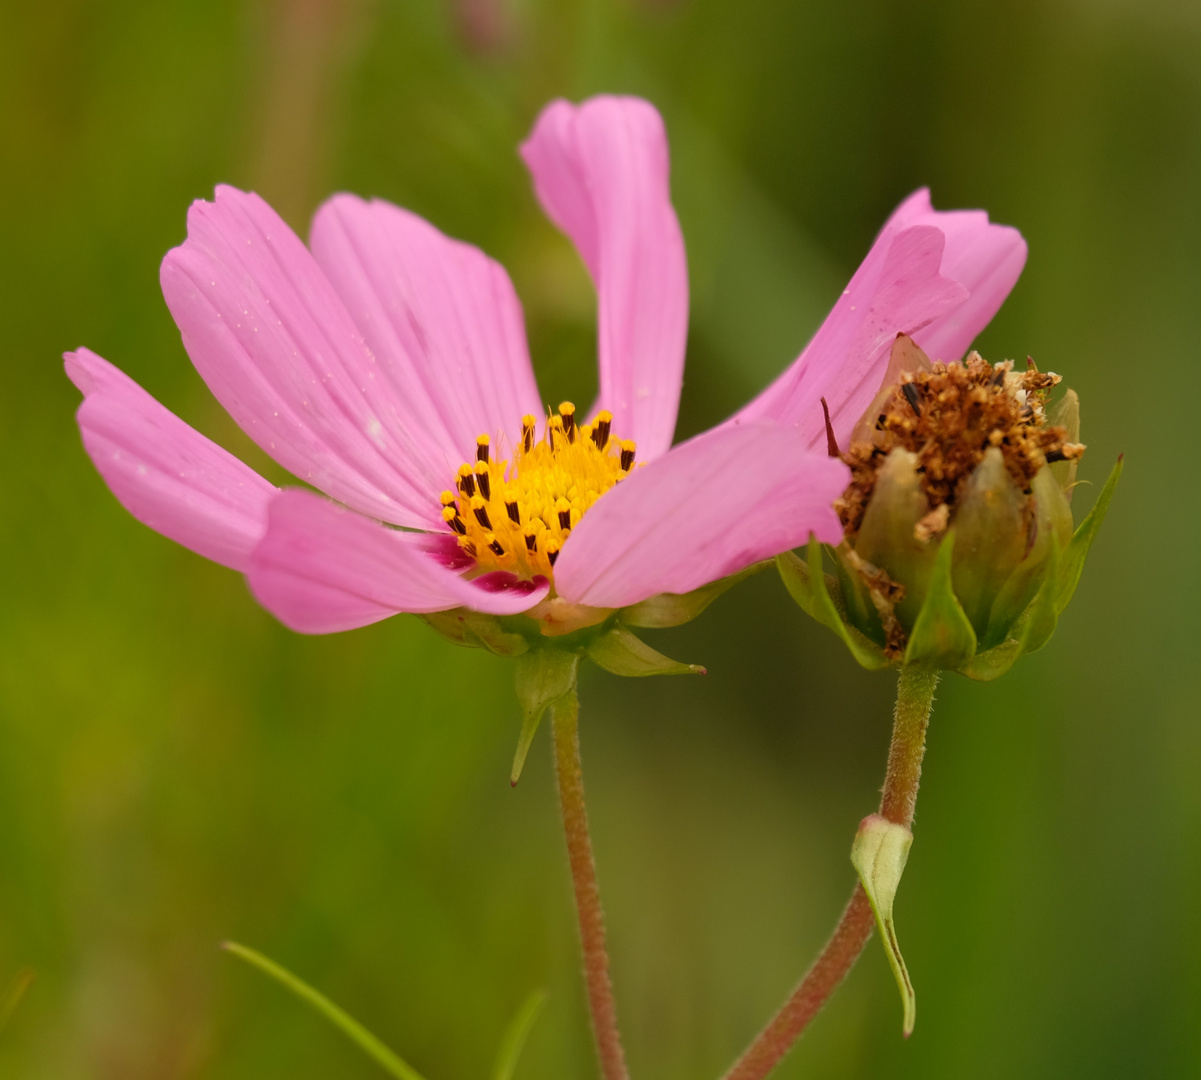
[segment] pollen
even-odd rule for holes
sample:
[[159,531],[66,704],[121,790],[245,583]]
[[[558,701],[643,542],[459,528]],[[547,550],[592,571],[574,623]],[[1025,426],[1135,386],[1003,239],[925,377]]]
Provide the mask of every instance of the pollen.
[[459,465],[454,478],[454,489],[441,492],[441,516],[457,538],[460,547],[485,571],[504,570],[528,580],[541,576],[549,578],[563,544],[589,507],[635,468],[636,443],[611,437],[612,414],[602,410],[591,423],[579,423],[573,403],[565,401],[545,419],[542,439],[536,438],[537,420],[527,414],[511,460],[498,459],[505,441],[481,433],[476,442],[476,460]]

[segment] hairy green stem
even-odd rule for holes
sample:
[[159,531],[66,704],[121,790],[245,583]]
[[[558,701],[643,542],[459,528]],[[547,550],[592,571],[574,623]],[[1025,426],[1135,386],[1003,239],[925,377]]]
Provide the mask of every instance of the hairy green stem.
[[[725,1080],[763,1080],[787,1053],[850,970],[871,935],[875,917],[862,886],[857,884],[829,942],[780,1010],[725,1076]],[[912,823],[925,746],[925,737],[939,672],[913,667],[900,670],[891,742],[879,813],[890,821],[908,827]]]
[[629,1080],[617,1023],[616,1010],[605,939],[603,918],[585,806],[578,733],[578,695],[574,688],[553,706],[553,735],[557,782],[580,929],[586,985],[592,1023],[604,1080]]

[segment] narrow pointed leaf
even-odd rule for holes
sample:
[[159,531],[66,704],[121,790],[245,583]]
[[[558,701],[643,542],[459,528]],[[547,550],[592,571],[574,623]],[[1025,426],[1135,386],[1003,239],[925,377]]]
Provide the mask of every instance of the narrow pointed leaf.
[[234,942],[226,942],[221,946],[224,950],[240,958],[269,976],[311,1006],[342,1032],[390,1075],[400,1080],[423,1080],[422,1076],[362,1025],[324,995],[289,971],[255,950]]
[[626,625],[641,628],[667,628],[681,625],[695,618],[716,599],[726,591],[743,580],[760,572],[770,564],[769,560],[753,564],[736,574],[723,578],[686,594],[664,593],[653,596],[635,605],[622,609],[621,619]]
[[511,1080],[530,1031],[546,1003],[547,995],[544,990],[536,990],[529,996],[510,1024],[501,1042],[493,1075],[494,1080]]
[[776,564],[784,584],[799,606],[819,622],[835,632],[845,643],[856,660],[866,669],[873,670],[888,666],[891,662],[882,649],[855,628],[847,625],[830,594],[822,562],[822,546],[815,538],[810,539],[807,562],[803,561],[793,552],[786,552],[776,558]]
[[1059,572],[1059,589],[1056,607],[1058,614],[1062,612],[1071,599],[1079,581],[1088,551],[1106,515],[1109,504],[1124,467],[1124,459],[1120,455],[1093,507],[1076,531],[1061,561]]
[[706,669],[700,666],[675,661],[661,654],[645,643],[619,623],[592,643],[585,652],[598,666],[616,675],[635,677],[657,675],[706,674]]
[[914,625],[905,654],[905,663],[950,669],[956,669],[966,664],[976,652],[976,633],[953,592],[951,571],[954,545],[954,529],[950,529],[941,543],[925,599]]
[[511,784],[515,786],[519,779],[531,744],[545,710],[575,688],[580,657],[578,653],[564,649],[548,648],[536,648],[517,657],[516,691],[523,710],[522,728],[511,771]]
[[9,988],[0,1000],[0,1032],[4,1031],[13,1014],[17,1009],[35,978],[35,972],[29,968],[23,968],[18,972]]
[[903,1008],[903,1035],[907,1038],[914,1029],[916,1003],[914,990],[898,944],[893,915],[893,904],[913,839],[910,829],[889,821],[879,815],[871,815],[862,820],[853,844],[851,858],[873,910],[882,941],[902,998]]

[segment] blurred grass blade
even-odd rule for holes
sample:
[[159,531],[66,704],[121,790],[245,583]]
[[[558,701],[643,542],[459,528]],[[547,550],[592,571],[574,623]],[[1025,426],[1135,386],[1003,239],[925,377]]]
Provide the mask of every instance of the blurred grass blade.
[[509,1026],[501,1043],[494,1072],[494,1080],[511,1080],[519,1058],[530,1031],[546,1002],[547,994],[542,990],[536,990],[529,996]]
[[420,1074],[400,1058],[375,1036],[338,1006],[318,991],[282,967],[255,950],[234,942],[224,942],[221,947],[226,951],[242,959],[274,979],[317,1010],[392,1076],[402,1080],[425,1080]]
[[19,1005],[35,978],[35,972],[30,968],[24,968],[18,972],[9,988],[0,1001],[0,1034],[4,1031],[11,1017]]

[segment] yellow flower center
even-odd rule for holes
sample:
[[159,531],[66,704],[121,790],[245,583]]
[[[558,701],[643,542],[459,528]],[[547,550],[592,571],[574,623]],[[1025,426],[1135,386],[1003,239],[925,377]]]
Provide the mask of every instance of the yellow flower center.
[[610,438],[611,414],[603,410],[592,424],[576,424],[574,404],[565,401],[548,419],[542,440],[535,441],[535,417],[523,416],[522,434],[512,461],[490,459],[490,436],[482,433],[477,440],[477,461],[462,464],[457,471],[455,490],[441,492],[442,517],[457,535],[460,547],[485,571],[505,570],[527,580],[539,576],[550,577],[562,544],[590,506],[631,471],[635,459],[635,442]]

